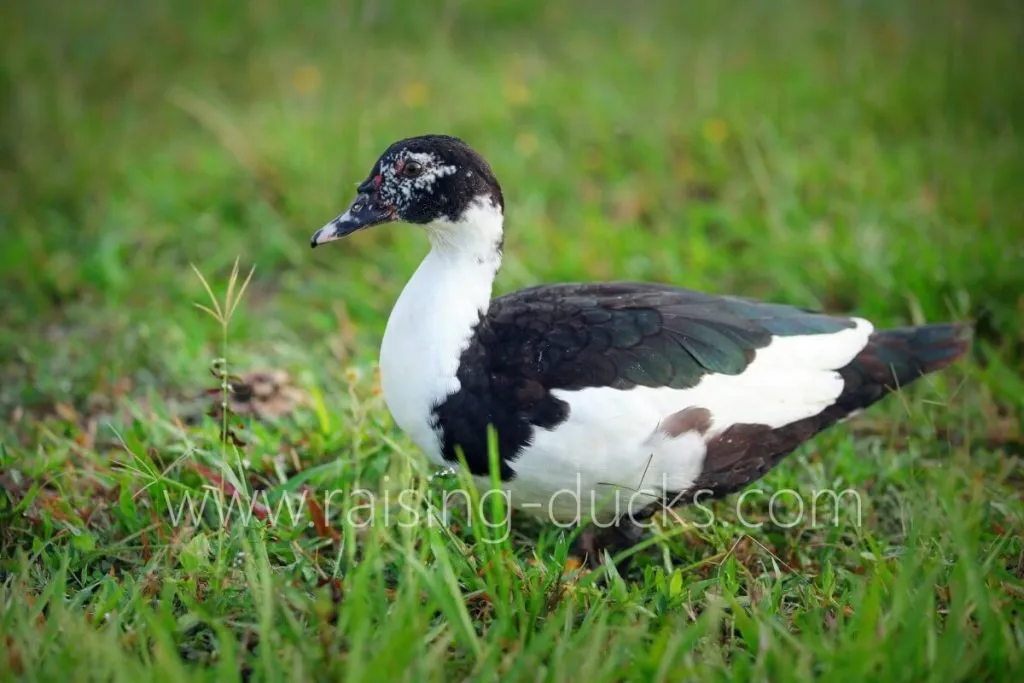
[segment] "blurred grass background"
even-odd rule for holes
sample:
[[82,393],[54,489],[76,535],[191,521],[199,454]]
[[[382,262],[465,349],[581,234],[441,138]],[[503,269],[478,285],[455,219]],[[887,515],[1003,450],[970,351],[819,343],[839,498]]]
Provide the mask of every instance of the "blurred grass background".
[[[202,348],[189,302],[202,292],[186,265],[193,261],[211,278],[223,277],[236,257],[256,268],[254,293],[236,333],[268,342],[280,337],[322,351],[341,305],[363,332],[357,352],[372,359],[386,314],[425,246],[409,229],[378,231],[334,249],[310,253],[307,235],[337,213],[387,142],[402,136],[436,130],[463,136],[492,161],[509,197],[509,258],[499,286],[504,289],[546,280],[620,278],[648,279],[875,316],[882,323],[974,317],[1001,359],[1020,374],[1024,241],[1019,113],[1024,110],[1024,84],[1014,76],[1021,37],[1020,13],[1015,2],[752,2],[729,7],[707,2],[494,3],[310,2],[294,6],[260,0],[243,8],[232,2],[100,2],[79,5],[45,2],[4,8],[3,233],[3,345],[15,355],[2,389],[7,406],[92,391],[98,365],[111,377],[144,373],[155,387],[186,380]],[[992,388],[1012,400],[1023,386],[994,376]],[[39,374],[82,375],[61,386],[45,386]],[[101,348],[74,343],[102,338]]]
[[[402,452],[378,401],[352,389],[353,376],[368,384],[389,309],[426,248],[424,238],[406,225],[372,231],[327,249],[309,250],[308,236],[343,208],[381,150],[395,138],[427,132],[460,135],[491,161],[504,188],[509,222],[500,291],[545,281],[615,279],[651,280],[869,316],[881,325],[954,319],[975,320],[979,339],[972,358],[952,373],[938,401],[913,404],[930,411],[906,448],[932,454],[932,423],[952,424],[957,448],[989,443],[991,455],[955,465],[964,482],[977,476],[998,490],[1019,524],[1019,485],[996,477],[1019,447],[1024,389],[1024,80],[1019,78],[1024,12],[1015,0],[694,2],[653,1],[367,2],[178,1],[69,3],[44,0],[0,7],[0,243],[0,407],[4,421],[4,465],[43,479],[75,462],[101,467],[105,452],[75,445],[83,424],[108,419],[122,400],[166,404],[209,385],[208,364],[219,353],[220,329],[192,305],[206,300],[192,263],[220,290],[235,260],[256,272],[230,330],[230,357],[237,367],[285,367],[321,395],[335,432],[308,457],[326,463],[360,448]],[[885,453],[866,459],[843,446],[836,468],[868,477]],[[159,453],[172,438],[135,415],[139,448]],[[896,399],[876,410],[893,434],[908,416]],[[126,532],[115,524],[97,532],[101,548]],[[27,543],[38,530],[18,527],[7,548]],[[1020,542],[997,551],[1010,568]],[[1002,535],[968,528],[983,546]],[[646,636],[628,631],[621,643],[640,643]],[[824,440],[836,449],[852,431]],[[6,565],[11,577],[32,563]]]

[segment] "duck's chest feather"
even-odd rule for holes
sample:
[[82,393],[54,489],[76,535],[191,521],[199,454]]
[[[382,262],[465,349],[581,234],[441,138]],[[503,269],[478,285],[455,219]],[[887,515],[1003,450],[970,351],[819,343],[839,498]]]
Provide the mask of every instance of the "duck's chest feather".
[[[476,225],[472,233],[460,224],[435,224],[431,233],[432,249],[404,288],[389,317],[380,352],[381,385],[385,401],[397,424],[436,463],[443,464],[442,431],[434,411],[450,396],[461,392],[464,375],[460,377],[461,360],[473,340],[475,331],[489,305],[494,277],[500,264],[500,214],[483,202],[468,211],[464,222]],[[451,239],[449,233],[460,233],[464,238],[459,241]]]
[[434,462],[441,463],[441,434],[433,413],[433,408],[447,397],[460,391],[461,384],[457,375],[462,352],[471,340],[473,327],[481,315],[475,307],[453,306],[448,310],[437,305],[435,297],[458,296],[460,270],[445,269],[433,252],[422,264],[401,294],[389,319],[382,343],[380,357],[381,385],[384,399],[397,424]]

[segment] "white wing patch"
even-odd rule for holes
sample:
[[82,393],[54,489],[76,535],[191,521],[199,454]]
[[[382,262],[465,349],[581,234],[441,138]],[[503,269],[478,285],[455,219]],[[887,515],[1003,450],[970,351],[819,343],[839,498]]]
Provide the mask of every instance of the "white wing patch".
[[816,415],[829,406],[837,399],[843,388],[843,381],[837,371],[850,362],[865,346],[874,328],[868,320],[856,319],[856,327],[829,334],[782,337],[775,337],[769,345],[757,351],[754,360],[742,374],[736,376],[720,375],[706,375],[696,387],[677,393],[672,390],[654,389],[658,392],[672,392],[659,400],[659,404],[668,406],[679,400],[687,402],[679,408],[698,406],[708,409],[712,415],[711,436],[717,434],[733,424],[754,423],[776,428]]

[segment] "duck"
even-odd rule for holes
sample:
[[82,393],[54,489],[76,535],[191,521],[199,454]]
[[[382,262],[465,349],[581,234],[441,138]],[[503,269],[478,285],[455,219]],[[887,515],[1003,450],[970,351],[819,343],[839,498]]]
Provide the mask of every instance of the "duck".
[[439,468],[463,472],[484,488],[497,482],[511,509],[565,527],[581,527],[579,550],[592,566],[638,543],[657,512],[723,498],[762,478],[792,452],[823,431],[852,418],[891,393],[954,363],[969,350],[972,328],[965,322],[948,322],[879,329],[869,320],[738,296],[706,293],[670,284],[625,281],[541,283],[495,297],[492,290],[504,257],[505,198],[491,165],[461,137],[432,133],[396,140],[379,155],[347,208],[311,236],[314,248],[380,225],[401,223],[423,229],[430,249],[401,291],[388,318],[378,354],[381,396],[397,427]]

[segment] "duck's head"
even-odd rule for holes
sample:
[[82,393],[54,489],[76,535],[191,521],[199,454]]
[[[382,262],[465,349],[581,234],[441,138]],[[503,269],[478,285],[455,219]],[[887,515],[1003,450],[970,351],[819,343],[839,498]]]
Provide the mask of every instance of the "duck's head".
[[488,163],[462,140],[446,135],[431,134],[403,139],[391,144],[375,162],[368,175],[357,187],[358,194],[346,210],[315,233],[310,240],[312,247],[342,238],[359,230],[381,224],[399,221],[436,228],[470,223],[470,212],[483,210],[502,216],[505,204],[500,187]]

